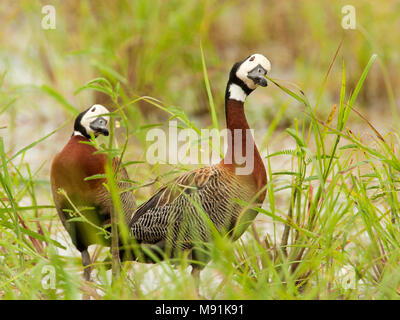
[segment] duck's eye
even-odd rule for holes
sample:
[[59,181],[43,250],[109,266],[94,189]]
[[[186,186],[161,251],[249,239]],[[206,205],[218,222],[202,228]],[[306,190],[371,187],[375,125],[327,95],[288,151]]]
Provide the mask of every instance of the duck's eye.
[[248,60],[250,61],[254,61],[255,57],[253,56]]
[[94,112],[96,109],[96,107],[95,107],[90,111]]

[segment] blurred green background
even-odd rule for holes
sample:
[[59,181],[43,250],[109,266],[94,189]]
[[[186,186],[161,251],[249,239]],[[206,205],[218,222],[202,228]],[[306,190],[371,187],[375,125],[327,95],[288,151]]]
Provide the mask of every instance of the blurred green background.
[[[390,117],[389,100],[393,94],[392,104],[399,97],[395,91],[400,85],[398,73],[399,53],[400,1],[211,1],[156,1],[29,1],[4,1],[0,9],[0,71],[6,73],[2,88],[1,105],[8,102],[4,93],[12,91],[20,98],[10,109],[18,110],[17,118],[23,114],[38,117],[49,117],[58,109],[57,101],[47,100],[45,94],[18,87],[22,85],[50,86],[72,105],[80,110],[95,102],[106,102],[106,98],[88,91],[74,96],[74,91],[93,78],[102,76],[114,81],[119,81],[137,95],[148,95],[182,108],[190,115],[198,116],[208,114],[208,101],[201,68],[200,42],[203,47],[218,114],[222,117],[225,83],[229,69],[233,63],[255,52],[264,53],[272,62],[271,77],[295,82],[306,92],[315,92],[320,86],[341,40],[343,44],[338,57],[344,59],[347,68],[348,86],[352,88],[372,53],[378,53],[380,63],[374,66],[362,93],[362,107],[369,111]],[[269,90],[267,97],[252,100],[251,109],[260,125],[265,124],[283,98],[279,90]],[[336,63],[327,86],[329,95],[323,95],[328,109],[338,100],[339,88],[335,80],[340,79],[341,63]],[[356,8],[357,30],[344,30],[341,26],[342,6],[352,4]],[[56,10],[56,30],[45,30],[41,28],[42,5],[53,4]],[[146,116],[163,119],[163,115],[144,103],[140,112]],[[289,120],[302,110],[290,107],[286,115]],[[61,109],[57,119],[62,118]],[[269,103],[261,103],[268,99]]]
[[[272,70],[269,76],[289,88],[301,88],[307,95],[313,107],[320,98],[317,114],[320,119],[326,119],[335,104],[339,104],[343,61],[346,67],[346,93],[348,99],[372,54],[379,56],[371,68],[354,106],[370,120],[383,136],[399,127],[398,115],[400,79],[399,75],[400,53],[400,1],[338,0],[334,1],[298,0],[205,1],[155,0],[117,1],[2,1],[0,8],[0,136],[4,137],[5,149],[8,157],[69,121],[61,130],[27,151],[25,155],[13,161],[24,167],[28,162],[29,183],[34,184],[37,196],[31,196],[39,204],[52,204],[48,180],[51,161],[72,134],[72,120],[78,110],[83,110],[98,102],[111,109],[116,107],[109,97],[94,90],[77,90],[99,76],[108,79],[113,86],[121,85],[120,105],[124,105],[140,96],[154,97],[169,107],[183,110],[188,118],[199,128],[212,127],[210,105],[203,74],[201,47],[203,51],[220,128],[225,125],[224,98],[226,82],[231,65],[253,53],[262,53],[271,61]],[[305,107],[270,83],[267,89],[254,92],[246,104],[246,113],[250,126],[255,129],[255,138],[263,153],[268,145],[269,153],[295,147],[295,142],[283,129],[295,126],[295,119],[310,120],[304,116]],[[126,160],[141,160],[146,149],[143,139],[146,130],[139,130],[148,124],[165,123],[171,115],[142,100],[125,108],[132,125]],[[346,5],[354,5],[356,12],[356,30],[342,29],[342,8]],[[46,5],[53,5],[56,11],[56,29],[48,30],[42,29],[42,8]],[[130,171],[132,178],[142,182],[151,181],[159,172],[144,164],[145,170]],[[347,124],[356,135],[365,131],[367,124],[352,113]],[[136,193],[139,204],[149,197],[160,184],[156,184]],[[25,193],[31,185],[17,184],[21,191],[19,205],[32,205]],[[281,199],[281,193],[277,194],[277,206],[284,204],[282,212],[287,212],[290,194],[286,192]],[[49,215],[41,218],[49,225],[57,221],[55,210],[47,210]],[[329,68],[341,43],[341,47],[329,75],[324,94],[320,95]],[[271,167],[278,172],[287,164],[278,159]],[[274,118],[277,126],[267,132]]]
[[[75,94],[76,90],[94,78],[105,77],[113,83],[119,82],[126,91],[125,103],[138,96],[150,96],[182,109],[200,127],[208,127],[211,123],[208,99],[203,76],[200,47],[202,43],[213,96],[220,124],[224,125],[224,91],[229,70],[233,63],[256,52],[266,55],[272,63],[271,77],[287,85],[294,83],[305,91],[311,102],[315,101],[339,44],[343,43],[328,80],[319,111],[324,118],[339,100],[342,58],[346,66],[347,88],[353,89],[371,54],[378,53],[378,63],[374,64],[361,93],[356,107],[375,120],[375,125],[384,129],[396,124],[396,103],[398,106],[400,78],[398,74],[399,55],[400,1],[260,1],[176,1],[139,1],[5,1],[0,8],[0,72],[3,76],[0,94],[0,105],[8,110],[0,114],[0,125],[7,126],[0,133],[8,136],[5,143],[9,147],[20,147],[38,139],[61,124],[77,110],[82,110],[96,102],[114,108],[106,95],[93,91],[85,91]],[[254,94],[247,106],[247,115],[252,128],[264,132],[283,103],[289,103],[278,124],[281,129],[292,125],[294,117],[300,117],[304,108],[271,84],[268,89]],[[135,126],[167,120],[169,115],[143,101],[128,110]],[[69,125],[63,136],[52,137],[29,154],[40,164],[58,150],[57,140],[62,143],[70,133]],[[56,30],[43,30],[41,23],[43,18],[42,7],[47,4],[54,5],[56,12]],[[341,11],[344,5],[352,4],[356,10],[356,30],[344,30],[341,25],[344,15]],[[48,174],[47,164],[43,173]]]

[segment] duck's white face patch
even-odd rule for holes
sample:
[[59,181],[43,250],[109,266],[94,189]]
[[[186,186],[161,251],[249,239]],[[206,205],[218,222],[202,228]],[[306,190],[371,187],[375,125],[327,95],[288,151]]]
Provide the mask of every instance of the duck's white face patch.
[[244,82],[250,89],[254,90],[257,86],[254,82],[254,81],[248,78],[248,73],[253,70],[253,69],[259,65],[263,68],[268,72],[271,70],[271,64],[269,60],[264,56],[260,54],[253,54],[241,64],[236,73],[236,76]]
[[[85,129],[88,135],[90,135],[90,132],[94,132],[93,131],[90,127],[90,123],[100,116],[106,120],[108,125],[110,120],[110,116],[104,115],[109,113],[109,111],[103,106],[99,104],[95,104],[84,114],[81,120],[81,124]],[[95,133],[96,135],[99,133]]]

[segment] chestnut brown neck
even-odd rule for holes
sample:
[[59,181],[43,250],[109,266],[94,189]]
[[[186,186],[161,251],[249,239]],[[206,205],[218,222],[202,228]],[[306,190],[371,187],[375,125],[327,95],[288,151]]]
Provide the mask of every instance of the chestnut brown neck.
[[[250,129],[244,111],[244,103],[240,101],[229,99],[227,99],[226,104],[226,118],[228,133],[231,137],[228,137],[228,147],[227,152],[224,159],[227,164],[230,159],[234,168],[239,164],[238,153],[235,153],[235,149],[240,150],[241,146],[242,156],[245,156],[246,149],[247,143],[254,143],[253,138],[246,140],[246,129]],[[235,133],[241,133],[241,138],[240,140],[240,134],[235,136]]]
[[[267,182],[266,172],[265,167],[252,135],[249,131],[250,128],[247,121],[244,111],[244,102],[231,99],[227,96],[226,101],[226,119],[228,132],[231,136],[231,139],[228,138],[228,148],[225,157],[222,161],[222,164],[228,168],[234,170],[239,166],[239,159],[236,159],[238,155],[236,151],[241,149],[242,157],[246,157],[247,161],[254,161],[254,168],[249,175],[253,177],[257,190],[259,190],[264,187]],[[253,153],[250,155],[246,155],[247,145],[252,143],[253,147]],[[235,138],[235,131],[240,130],[242,135]],[[264,199],[265,195],[264,191],[260,198]],[[246,135],[250,135],[247,138]]]

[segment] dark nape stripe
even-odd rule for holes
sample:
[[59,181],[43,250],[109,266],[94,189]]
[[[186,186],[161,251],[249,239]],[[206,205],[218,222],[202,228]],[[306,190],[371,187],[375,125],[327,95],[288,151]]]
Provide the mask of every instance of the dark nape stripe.
[[229,99],[229,88],[231,84],[235,84],[242,88],[243,91],[248,95],[254,90],[252,89],[251,89],[240,79],[236,76],[236,73],[241,64],[247,59],[246,57],[246,59],[242,61],[235,64],[232,68],[230,72],[228,82],[226,88],[225,96],[225,100]]
[[[242,89],[248,97],[248,95],[254,90],[252,89],[251,89],[240,79],[236,77],[237,78],[233,79],[234,80],[228,83],[228,89],[230,84],[235,84],[242,88]],[[229,89],[228,90],[229,92]]]
[[231,84],[235,84],[239,86],[244,91],[247,96],[254,90],[252,89],[251,89],[240,79],[236,76],[236,73],[241,64],[245,61],[248,57],[242,61],[236,63],[232,68],[230,72],[228,82],[226,87],[225,96],[225,114],[227,118],[227,103],[230,96],[230,94],[229,89]]
[[82,126],[81,121],[83,117],[88,111],[91,108],[88,108],[88,109],[79,114],[75,121],[74,126],[74,131],[78,131],[79,132],[85,137],[89,139],[90,139],[90,135],[87,133],[86,129]]

